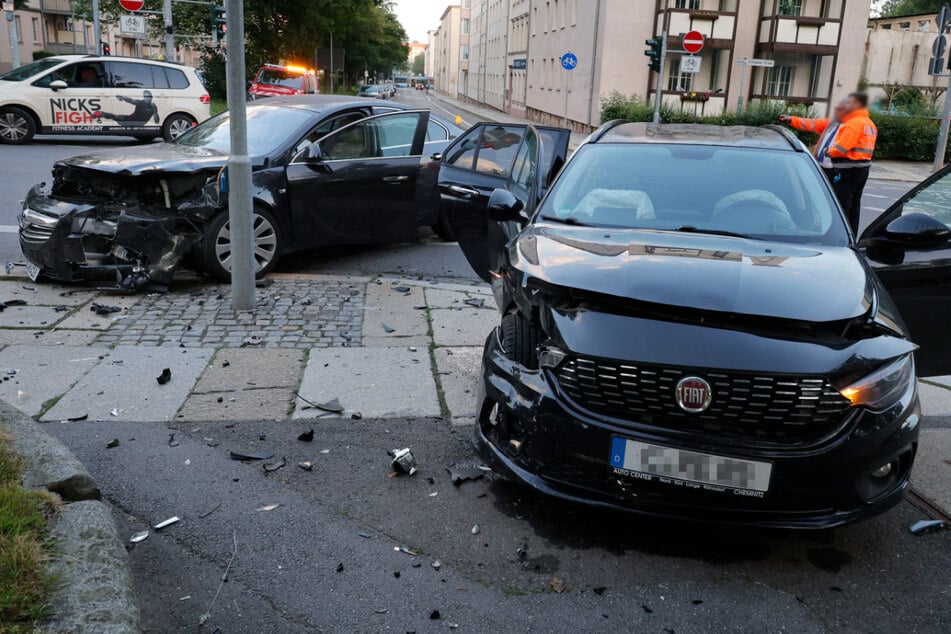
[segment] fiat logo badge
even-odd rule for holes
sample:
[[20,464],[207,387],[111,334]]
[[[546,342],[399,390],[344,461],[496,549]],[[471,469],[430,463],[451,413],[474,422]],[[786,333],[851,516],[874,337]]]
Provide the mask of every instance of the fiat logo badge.
[[713,397],[712,389],[709,383],[700,377],[690,376],[682,379],[677,383],[675,391],[677,405],[683,410],[690,413],[697,413],[705,411],[710,405]]

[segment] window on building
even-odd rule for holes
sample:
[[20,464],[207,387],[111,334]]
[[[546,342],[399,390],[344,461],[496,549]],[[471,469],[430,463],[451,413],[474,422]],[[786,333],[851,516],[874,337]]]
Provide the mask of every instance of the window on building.
[[681,9],[699,10],[701,7],[701,0],[676,0],[676,8]]
[[908,31],[910,30],[910,22],[905,21],[907,22],[899,22],[898,25],[899,30]]
[[882,24],[880,28],[884,30],[891,30],[892,28],[892,24],[890,23],[885,23],[887,24]]
[[32,18],[32,34],[34,43],[40,43],[39,18]]
[[460,30],[462,35],[468,35],[470,27],[470,20],[467,18],[462,18],[460,25]]
[[670,91],[687,92],[691,90],[693,75],[692,73],[681,73],[679,69],[679,65],[671,64],[669,68],[667,84],[666,90]]
[[778,14],[784,16],[802,16],[803,0],[780,0],[778,7]]
[[469,60],[470,50],[469,45],[461,45],[460,50],[460,55],[462,60]]
[[767,82],[767,96],[789,97],[790,93],[790,89],[794,72],[794,66],[774,66],[769,72]]
[[918,32],[929,32],[930,30],[931,20],[919,20],[917,27]]

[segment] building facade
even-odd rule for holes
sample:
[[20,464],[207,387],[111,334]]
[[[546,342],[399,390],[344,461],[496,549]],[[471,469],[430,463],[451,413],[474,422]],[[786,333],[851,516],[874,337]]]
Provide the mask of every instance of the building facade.
[[431,41],[428,50],[432,58],[432,65],[427,75],[433,78],[435,91],[455,98],[458,92],[461,71],[460,58],[463,54],[468,55],[468,39],[464,45],[461,37],[462,23],[462,9],[459,4],[447,6],[440,19],[439,28],[430,34]]
[[[708,116],[754,102],[775,101],[806,105],[821,114],[860,84],[870,0],[471,0],[472,29],[468,75],[454,96],[547,123],[560,123],[567,117],[570,126],[585,131],[599,125],[601,100],[613,92],[652,99],[658,88],[666,105]],[[695,29],[706,37],[697,73],[681,71],[681,35]],[[663,78],[648,69],[644,40],[667,32],[669,53]],[[568,51],[578,57],[578,66],[569,72],[562,68],[560,59]],[[743,59],[769,59],[775,64],[770,68],[738,65]]]
[[929,75],[929,63],[932,56],[932,46],[937,34],[936,14],[930,13],[881,18],[869,20],[862,75],[866,81],[868,93],[879,108],[887,109],[891,107],[893,98],[905,88],[917,89],[929,103],[939,108],[943,106],[948,84],[946,77],[937,77]]

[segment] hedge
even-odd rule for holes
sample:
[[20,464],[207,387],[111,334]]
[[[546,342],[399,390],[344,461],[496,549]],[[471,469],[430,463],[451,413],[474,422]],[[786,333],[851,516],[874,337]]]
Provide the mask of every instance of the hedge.
[[[879,130],[875,158],[881,160],[930,161],[934,158],[940,120],[933,118],[872,113],[872,118]],[[699,123],[719,125],[747,125],[758,126],[776,122],[777,115],[792,114],[799,116],[814,116],[813,112],[805,107],[776,103],[758,103],[752,105],[742,112],[728,111],[716,116],[694,116],[688,103],[683,111],[665,104],[661,111],[662,121],[666,123]],[[653,104],[636,97],[626,97],[616,92],[602,101],[602,122],[618,119],[641,122],[653,121]],[[811,147],[816,141],[816,135],[794,131],[803,142]]]

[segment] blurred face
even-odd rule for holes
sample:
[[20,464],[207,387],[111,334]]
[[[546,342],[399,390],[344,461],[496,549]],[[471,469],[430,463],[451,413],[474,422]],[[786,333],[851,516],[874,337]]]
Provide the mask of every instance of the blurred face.
[[847,114],[853,112],[862,108],[861,104],[853,97],[849,97],[846,101]]
[[836,106],[833,113],[833,117],[836,121],[840,121],[849,113],[848,105],[846,102],[839,102]]

